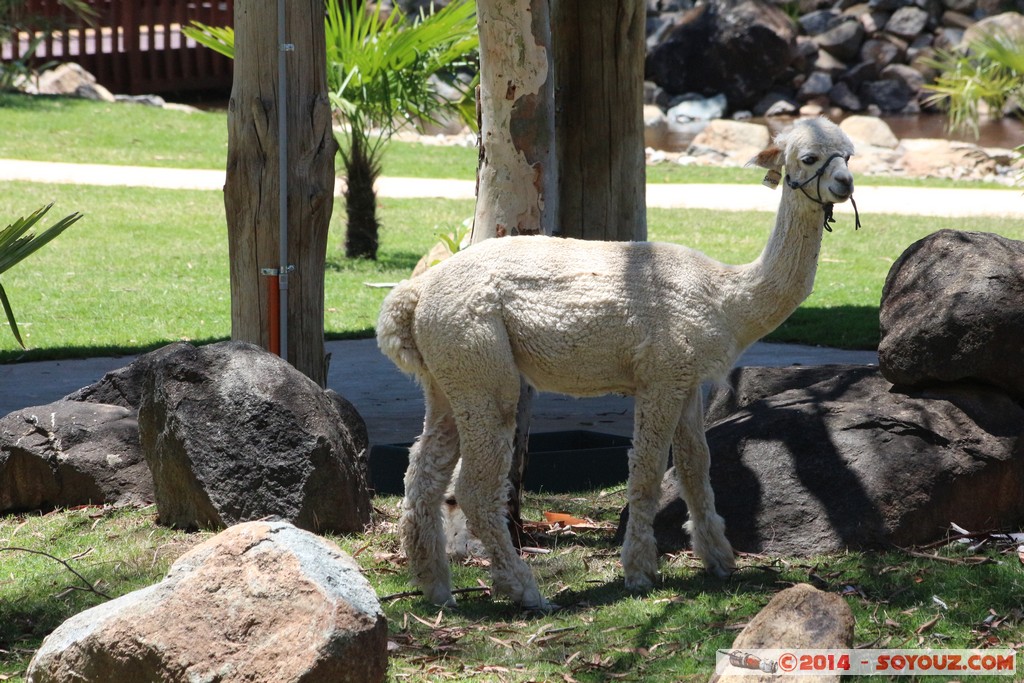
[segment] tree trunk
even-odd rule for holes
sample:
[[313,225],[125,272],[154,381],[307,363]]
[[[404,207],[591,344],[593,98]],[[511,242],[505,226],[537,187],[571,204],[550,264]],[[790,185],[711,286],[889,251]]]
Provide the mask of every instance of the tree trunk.
[[380,161],[372,157],[366,143],[365,137],[354,133],[351,137],[351,144],[347,154],[343,152],[342,156],[346,171],[346,183],[345,194],[347,218],[347,226],[344,246],[346,258],[364,258],[376,260],[379,243],[379,223],[377,215],[376,190],[374,186],[381,173]]
[[560,236],[599,240],[646,240],[646,183],[642,111],[645,50],[645,3],[641,0],[552,0],[552,26],[557,109],[556,121],[559,168],[559,203],[558,232]]
[[489,237],[524,234],[552,234],[557,213],[557,178],[550,26],[547,0],[479,0],[478,19],[480,38],[480,56],[481,152],[478,173],[478,196],[472,239],[474,243]]
[[[229,237],[232,337],[270,348],[271,300],[278,292],[268,292],[268,280],[261,270],[280,268],[279,230],[278,35],[277,3],[264,0],[236,0],[234,8],[235,49],[234,78],[229,106],[227,176],[224,191]],[[323,333],[324,307],[324,270],[328,230],[333,204],[335,142],[332,136],[330,107],[327,92],[323,0],[287,0],[285,34],[295,50],[286,52],[288,261],[295,269],[286,275],[287,299],[287,360],[321,386],[326,384],[326,366]]]
[[[488,238],[512,235],[552,234],[557,213],[557,171],[554,143],[554,104],[548,0],[478,0],[478,19],[480,42],[480,165],[478,169],[478,194],[472,237],[473,244]],[[514,541],[520,540],[522,479],[526,464],[529,427],[533,390],[523,381],[521,387],[510,479],[509,515]]]

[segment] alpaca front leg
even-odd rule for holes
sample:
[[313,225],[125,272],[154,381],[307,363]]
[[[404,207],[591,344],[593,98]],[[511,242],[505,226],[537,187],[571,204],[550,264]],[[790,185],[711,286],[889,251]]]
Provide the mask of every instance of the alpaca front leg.
[[693,396],[684,409],[673,442],[674,464],[681,491],[689,512],[689,519],[684,526],[690,536],[694,552],[702,561],[708,571],[722,578],[730,576],[736,569],[734,552],[725,534],[725,524],[723,518],[716,513],[714,494],[710,481],[710,454],[704,430],[702,398],[699,392]]
[[459,441],[455,423],[443,395],[428,388],[425,393],[427,400],[427,414],[423,433],[410,450],[410,463],[405,476],[405,492],[399,524],[399,534],[403,550],[408,558],[412,582],[423,590],[425,597],[434,604],[450,606],[456,605],[451,590],[451,578],[443,526],[442,507],[445,492],[458,459]]
[[658,575],[658,554],[653,529],[653,522],[662,479],[666,468],[671,430],[678,420],[678,403],[664,396],[637,396],[635,408],[636,421],[632,448],[629,453],[629,475],[627,489],[629,513],[621,555],[627,590],[645,591],[653,587]]

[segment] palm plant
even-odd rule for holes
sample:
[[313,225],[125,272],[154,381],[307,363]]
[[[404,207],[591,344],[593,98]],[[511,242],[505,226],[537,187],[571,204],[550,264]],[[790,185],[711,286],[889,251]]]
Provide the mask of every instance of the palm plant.
[[924,102],[945,109],[949,117],[949,125],[952,130],[970,130],[978,137],[982,103],[986,106],[989,116],[1000,117],[1011,107],[1020,107],[1024,102],[1024,39],[1012,37],[1004,32],[993,31],[982,35],[971,42],[966,50],[939,51],[934,59],[928,61],[928,65],[938,70],[939,74],[934,83],[925,86],[931,93]]
[[[37,210],[28,216],[20,218],[0,232],[0,275],[53,239],[83,216],[78,212],[65,217],[38,235],[27,232],[50,210],[52,203]],[[8,298],[4,288],[0,284],[0,302],[6,315],[8,323],[15,338],[21,346],[25,347]]]
[[[403,125],[435,121],[444,112],[454,111],[470,123],[475,123],[475,103],[470,85],[453,81],[462,98],[454,101],[438,96],[437,77],[452,75],[458,68],[473,66],[478,43],[475,0],[453,0],[444,8],[409,21],[397,8],[386,15],[378,2],[375,9],[367,9],[363,0],[327,0],[325,22],[328,85],[333,109],[342,129],[339,150],[347,178],[345,194],[347,214],[345,253],[350,258],[376,258],[379,231],[374,184],[380,174],[382,155],[387,142]],[[200,43],[233,59],[234,34],[230,28],[212,28],[195,22],[183,31]]]

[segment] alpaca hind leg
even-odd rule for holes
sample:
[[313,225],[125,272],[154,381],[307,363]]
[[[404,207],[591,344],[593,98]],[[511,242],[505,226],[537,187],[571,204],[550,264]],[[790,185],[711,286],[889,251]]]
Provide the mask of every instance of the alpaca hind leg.
[[[496,405],[485,397],[478,397],[466,405],[472,407],[464,421],[460,419],[462,459],[460,476],[456,484],[456,497],[467,518],[469,529],[481,543],[491,562],[490,570],[495,591],[504,595],[528,609],[550,609],[549,605],[541,595],[532,572],[512,544],[507,522],[508,476],[512,454],[518,386],[517,380],[513,385],[514,391],[509,398]],[[456,409],[456,414],[462,416],[463,412]]]
[[647,393],[636,397],[633,446],[629,453],[629,476],[627,490],[629,513],[621,555],[627,589],[641,591],[650,589],[658,577],[658,553],[653,531],[653,522],[662,479],[666,469],[672,430],[679,418],[680,401],[670,395]]
[[458,459],[459,447],[458,433],[448,400],[432,381],[428,380],[423,382],[426,411],[423,433],[410,450],[410,461],[405,477],[405,492],[399,524],[399,533],[403,549],[408,559],[413,583],[422,589],[427,599],[438,605],[455,605],[455,600],[451,591],[451,579],[443,527],[442,507],[447,487]]
[[699,390],[690,399],[684,408],[673,442],[674,465],[681,491],[689,512],[689,518],[685,527],[690,536],[694,552],[703,562],[708,571],[723,578],[732,574],[736,569],[734,552],[726,537],[724,520],[716,513],[714,493],[710,483],[710,455],[704,430],[702,400]]

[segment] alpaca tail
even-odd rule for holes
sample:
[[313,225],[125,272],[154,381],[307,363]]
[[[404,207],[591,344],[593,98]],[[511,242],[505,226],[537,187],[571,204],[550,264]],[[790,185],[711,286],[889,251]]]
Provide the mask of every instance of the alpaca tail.
[[415,341],[412,330],[415,311],[419,298],[419,279],[402,280],[388,295],[382,305],[376,328],[378,345],[383,354],[392,360],[398,368],[407,373],[418,376],[425,372],[424,362]]

